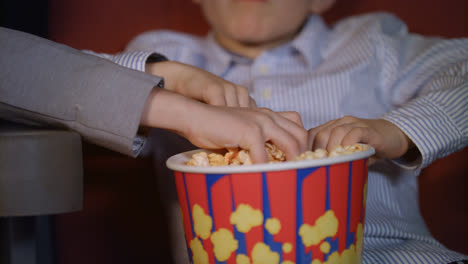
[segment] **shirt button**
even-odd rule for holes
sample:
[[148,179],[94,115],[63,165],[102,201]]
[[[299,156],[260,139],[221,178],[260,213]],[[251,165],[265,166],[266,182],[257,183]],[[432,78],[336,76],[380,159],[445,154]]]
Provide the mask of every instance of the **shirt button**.
[[270,89],[265,89],[261,91],[261,95],[263,98],[268,100],[272,98],[273,94],[272,90]]
[[258,69],[261,74],[268,74],[269,70],[269,67],[267,65],[263,64],[262,64],[260,65],[259,65]]

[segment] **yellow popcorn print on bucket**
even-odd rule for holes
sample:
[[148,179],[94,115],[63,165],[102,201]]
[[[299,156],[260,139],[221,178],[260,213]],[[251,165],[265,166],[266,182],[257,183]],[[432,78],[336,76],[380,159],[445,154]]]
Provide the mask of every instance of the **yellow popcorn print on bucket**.
[[270,218],[266,220],[265,227],[268,231],[270,234],[274,235],[278,234],[281,229],[281,224],[279,220],[280,219],[274,218]]
[[331,247],[329,243],[325,241],[326,242],[323,242],[320,246],[320,251],[326,254],[329,253]]
[[249,232],[251,228],[262,225],[263,221],[263,213],[259,210],[253,209],[250,205],[246,204],[240,204],[236,209],[236,211],[231,214],[230,219],[230,223],[236,226],[237,230],[241,232],[245,233]]
[[358,261],[357,263],[361,263],[362,259],[363,243],[363,228],[362,223],[359,223],[357,227],[356,234],[356,257]]
[[236,257],[236,264],[251,264],[249,257],[243,254],[238,254]]
[[234,237],[231,231],[228,230],[224,228],[220,228],[219,230],[214,232],[211,236],[211,240],[213,244],[213,248],[214,254],[217,260],[220,261],[224,261],[228,260],[231,255],[238,247],[238,242]]
[[306,247],[319,244],[321,241],[327,237],[333,237],[337,233],[338,227],[338,220],[332,210],[328,210],[320,217],[316,221],[314,227],[307,224],[302,225],[299,230],[299,234],[301,237],[303,243]]
[[343,263],[341,261],[340,254],[336,251],[329,255],[329,256],[326,262],[322,263],[325,264],[339,264]]
[[344,263],[348,263],[352,264],[355,263],[359,263],[361,262],[357,262],[357,257],[355,249],[355,247],[352,243],[349,248],[344,250],[341,255],[341,262]]
[[[356,234],[356,245],[352,244],[340,254],[336,251],[329,255],[327,261],[321,262],[320,260],[316,259],[311,262],[311,264],[357,264],[362,263],[362,247],[363,243],[362,239],[363,239],[362,235],[363,235],[362,223],[359,223],[357,227]],[[329,245],[326,241],[320,245],[321,251],[325,253],[322,248],[326,242]]]
[[279,262],[279,254],[276,252],[270,250],[269,246],[263,243],[264,242],[258,242],[254,247],[252,251],[252,264],[278,264]]
[[201,242],[198,238],[194,238],[190,243],[190,248],[192,252],[193,256],[193,264],[205,264],[209,263],[209,260],[207,252],[205,251]]
[[291,243],[286,242],[286,243],[283,244],[282,247],[283,252],[288,253],[290,253],[291,252],[293,247]]
[[194,230],[196,234],[197,235],[204,239],[208,239],[211,233],[211,231],[213,223],[212,218],[208,215],[206,215],[203,209],[200,205],[196,204],[193,207],[193,218]]

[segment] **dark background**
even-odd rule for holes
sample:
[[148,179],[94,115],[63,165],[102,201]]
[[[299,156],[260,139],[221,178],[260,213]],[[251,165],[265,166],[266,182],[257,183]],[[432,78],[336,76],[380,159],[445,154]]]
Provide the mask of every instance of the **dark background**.
[[[170,263],[166,229],[158,198],[156,178],[152,171],[150,158],[133,159],[84,142],[83,148],[85,181],[84,209],[79,212],[55,216],[56,229],[57,261],[62,264],[153,263]],[[2,0],[0,12],[0,25],[38,35],[80,49],[89,49],[100,52],[114,53],[122,50],[130,39],[139,33],[150,29],[165,28],[202,35],[209,29],[197,6],[188,0]],[[468,150],[465,150],[433,164],[420,175],[420,188],[421,210],[432,233],[447,247],[468,254],[468,214],[468,188],[467,184],[468,168]],[[349,15],[382,10],[394,13],[407,23],[410,31],[422,34],[449,37],[467,37],[466,0],[441,1],[437,0],[338,0],[336,5],[325,15],[326,21],[330,23]]]

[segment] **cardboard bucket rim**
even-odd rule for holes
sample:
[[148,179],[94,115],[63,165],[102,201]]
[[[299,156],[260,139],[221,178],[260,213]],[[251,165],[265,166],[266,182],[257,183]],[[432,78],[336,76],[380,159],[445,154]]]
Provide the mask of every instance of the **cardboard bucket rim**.
[[294,161],[290,161],[278,163],[272,163],[235,166],[222,166],[204,167],[190,166],[186,164],[193,154],[203,151],[210,153],[213,151],[200,149],[185,152],[177,154],[169,158],[166,162],[166,166],[173,171],[185,172],[189,173],[212,174],[239,173],[264,172],[271,171],[280,171],[325,166],[358,160],[367,158],[375,154],[375,149],[369,145],[367,150],[335,157],[330,157],[321,159]]

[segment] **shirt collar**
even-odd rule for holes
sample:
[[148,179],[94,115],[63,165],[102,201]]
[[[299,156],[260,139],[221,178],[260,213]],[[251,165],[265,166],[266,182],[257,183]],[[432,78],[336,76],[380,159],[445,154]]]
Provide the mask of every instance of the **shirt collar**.
[[234,62],[233,54],[229,52],[219,45],[216,41],[213,32],[210,32],[205,40],[207,44],[204,50],[204,55],[210,63],[206,66],[207,70],[219,76],[223,76],[226,71],[227,71],[229,66]]
[[[327,39],[328,28],[321,17],[317,15],[313,15],[308,18],[301,31],[295,39],[288,44],[286,44],[286,47],[292,47],[297,52],[303,56],[307,65],[310,67],[315,67],[322,61],[321,51]],[[210,32],[205,40],[207,43],[204,53],[210,63],[207,67],[207,70],[219,76],[223,76],[231,65],[234,63],[245,60],[249,60],[226,50],[217,43],[212,32]],[[285,46],[279,47],[280,49],[285,48]]]
[[321,62],[322,58],[322,50],[327,40],[328,33],[328,29],[326,25],[321,17],[317,15],[313,15],[309,17],[298,36],[290,43],[291,47],[301,54],[304,58],[308,66],[312,68],[316,66]]

